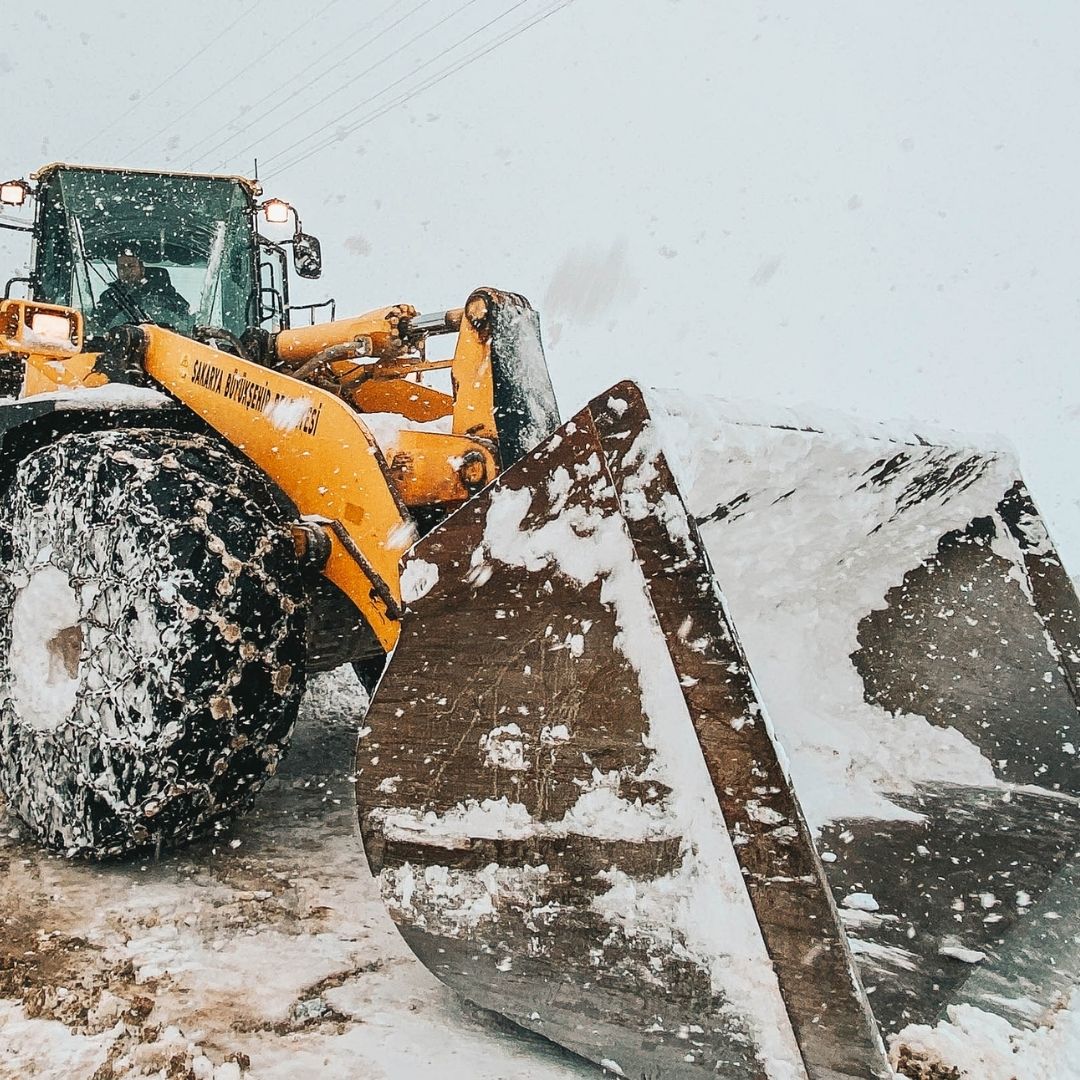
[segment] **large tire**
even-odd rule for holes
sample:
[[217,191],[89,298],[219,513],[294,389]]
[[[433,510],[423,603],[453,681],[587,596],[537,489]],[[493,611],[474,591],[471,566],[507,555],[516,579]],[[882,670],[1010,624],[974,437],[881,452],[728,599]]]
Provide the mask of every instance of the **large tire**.
[[21,390],[24,372],[24,363],[22,359],[8,352],[0,352],[0,398],[13,398],[18,396]]
[[111,856],[148,844],[184,842],[246,805],[276,767],[288,742],[303,689],[303,592],[291,533],[262,473],[205,436],[141,428],[68,435],[32,453],[18,465],[1,512],[7,535],[0,551],[0,789],[12,809],[46,845],[72,855]]

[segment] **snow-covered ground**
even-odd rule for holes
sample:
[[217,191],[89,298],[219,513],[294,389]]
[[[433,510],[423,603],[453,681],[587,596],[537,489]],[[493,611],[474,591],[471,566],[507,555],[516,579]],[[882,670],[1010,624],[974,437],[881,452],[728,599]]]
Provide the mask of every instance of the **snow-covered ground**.
[[[594,1067],[472,1008],[436,981],[410,954],[383,909],[356,835],[351,769],[356,730],[365,702],[349,670],[313,680],[287,761],[250,813],[218,838],[160,858],[95,865],[68,861],[42,852],[0,807],[0,1076],[8,1080],[126,1080],[137,1077],[284,1080],[304,1076],[397,1080],[437,1070],[449,1080],[567,1080],[600,1075]],[[915,1051],[961,1063],[963,1080],[1065,1080],[1080,1054],[1080,1003],[1074,1002],[1049,1029],[1019,1033],[997,1018],[963,1006],[934,1029],[908,1029],[904,1040]]]
[[[914,1062],[922,1055],[927,1061],[948,1060],[957,1071],[957,1080],[1064,1080],[1077,1076],[1077,1064],[1080,1060],[1080,995],[1075,995],[1069,1006],[1059,1012],[1053,1025],[1030,1031],[1019,1031],[1001,1018],[968,1005],[950,1008],[948,1018],[933,1027],[913,1026],[904,1032],[905,1061]],[[921,1076],[913,1064],[908,1066],[907,1076]],[[936,1080],[935,1074],[927,1072],[927,1080]]]
[[282,1080],[304,1077],[402,1080],[426,1074],[473,1080],[562,1080],[599,1075],[596,1069],[545,1042],[473,1009],[445,988],[413,958],[382,907],[355,830],[355,803],[349,773],[364,697],[349,668],[312,681],[287,763],[262,794],[254,811],[217,838],[153,860],[92,864],[68,861],[42,852],[0,807],[0,1076],[7,1080],[116,1080],[138,1077]]

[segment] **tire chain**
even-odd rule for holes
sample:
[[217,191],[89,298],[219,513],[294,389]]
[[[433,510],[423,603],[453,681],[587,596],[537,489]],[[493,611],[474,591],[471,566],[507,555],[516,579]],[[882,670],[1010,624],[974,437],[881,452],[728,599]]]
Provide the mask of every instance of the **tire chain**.
[[[46,844],[73,854],[111,855],[151,842],[185,841],[249,802],[285,751],[303,687],[302,593],[291,536],[262,474],[203,436],[153,430],[116,430],[63,437],[24,460],[11,486],[6,516],[11,524],[11,558],[0,574],[0,785],[13,808]],[[18,717],[10,687],[11,612],[19,583],[47,562],[66,573],[78,599],[84,637],[75,708],[54,731],[43,730]]]

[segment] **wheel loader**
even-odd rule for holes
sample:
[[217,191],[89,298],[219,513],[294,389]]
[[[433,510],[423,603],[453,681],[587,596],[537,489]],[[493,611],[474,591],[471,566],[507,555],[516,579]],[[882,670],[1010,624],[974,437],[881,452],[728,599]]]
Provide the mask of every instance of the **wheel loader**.
[[[338,319],[333,305],[292,303],[289,275],[318,277],[322,253],[292,207],[245,178],[52,165],[0,187],[1,225],[32,235],[31,274],[9,281],[0,308],[0,367],[12,397],[0,406],[0,793],[40,842],[69,856],[108,857],[187,842],[245,808],[282,760],[307,674],[351,663],[373,695],[355,760],[359,834],[389,912],[420,961],[461,994],[618,1075],[664,1079],[973,1076],[932,1035],[962,1004],[1028,1031],[1067,1009],[1078,969],[1074,876],[1080,829],[1077,747],[1080,605],[1009,454],[880,428],[828,430],[801,417],[760,418],[742,408],[615,385],[560,425],[534,311],[520,295],[479,287],[460,308],[426,314],[404,303]],[[294,228],[286,241],[262,234],[263,223]]]

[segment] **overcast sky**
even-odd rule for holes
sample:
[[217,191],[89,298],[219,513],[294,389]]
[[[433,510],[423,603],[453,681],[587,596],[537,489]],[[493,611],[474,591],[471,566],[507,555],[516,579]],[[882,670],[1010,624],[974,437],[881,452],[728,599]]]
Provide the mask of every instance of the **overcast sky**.
[[1080,10],[1073,3],[935,2],[726,3],[716,0],[438,0],[316,1],[226,0],[128,4],[55,0],[47,6],[5,4],[0,76],[5,105],[4,173],[21,176],[47,161],[250,171],[257,155],[268,192],[289,198],[324,244],[325,280],[305,286],[311,299],[334,293],[343,312],[407,300],[426,310],[459,305],[475,284],[490,283],[524,292],[541,309],[557,391],[565,414],[619,378],[787,406],[829,406],[870,418],[907,419],[1007,437],[1021,453],[1026,476],[1074,575],[1080,572],[1080,499],[1073,466],[1080,409],[1080,225]]

